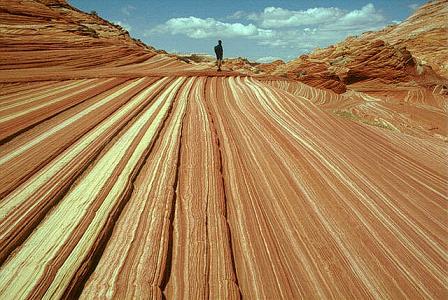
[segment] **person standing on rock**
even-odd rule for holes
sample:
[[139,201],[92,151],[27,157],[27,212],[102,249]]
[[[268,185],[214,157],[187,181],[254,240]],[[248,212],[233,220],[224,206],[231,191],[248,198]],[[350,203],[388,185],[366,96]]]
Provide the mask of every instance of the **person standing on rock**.
[[221,68],[223,56],[223,51],[222,42],[220,39],[218,42],[218,45],[215,46],[214,49],[217,59],[217,63],[218,69],[217,71],[221,71]]

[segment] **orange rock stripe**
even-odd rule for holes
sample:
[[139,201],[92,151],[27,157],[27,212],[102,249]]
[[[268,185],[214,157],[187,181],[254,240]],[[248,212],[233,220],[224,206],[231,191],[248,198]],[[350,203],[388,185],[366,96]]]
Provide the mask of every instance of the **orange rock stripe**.
[[[403,235],[402,241],[406,243],[407,240],[407,245],[412,251],[410,252],[416,255],[423,255],[422,259],[428,264],[429,261],[429,265],[432,269],[432,273],[433,272],[437,275],[433,278],[437,280],[440,278],[441,273],[441,269],[437,268],[436,266],[431,264],[431,259],[428,257],[424,257],[424,255],[421,251],[414,247],[414,244],[410,243],[408,239],[406,239]],[[381,216],[385,218],[382,219],[383,224],[391,224],[387,219],[386,215],[382,214],[377,211],[377,216]],[[371,184],[370,186],[371,190],[373,191],[379,196],[383,198],[383,200],[386,200],[385,196],[380,194],[379,190],[375,189]],[[402,236],[396,229],[400,228],[401,227],[396,227],[392,225],[388,228],[391,229],[397,234],[398,234],[398,237]],[[436,249],[438,248],[437,244],[434,243],[431,239],[427,239],[428,242]],[[351,190],[355,191],[361,190],[363,190],[358,187]],[[366,179],[364,179],[363,182],[369,184],[370,182]],[[289,116],[293,114],[291,114],[281,114],[284,116]],[[353,169],[351,169],[351,172],[356,174],[356,171]],[[372,210],[377,208],[375,206],[371,206]],[[363,178],[361,177],[363,176],[358,173],[358,177]],[[440,253],[441,255],[443,251],[439,248]],[[414,229],[418,230],[420,229],[414,226]],[[350,184],[350,185],[354,184],[353,180]],[[408,222],[408,226],[413,224]],[[396,208],[395,213],[399,212]],[[338,173],[342,174],[340,169]],[[318,149],[326,149],[322,147]],[[327,161],[325,160],[321,160],[325,162]],[[353,163],[354,162],[349,163],[352,165]],[[426,238],[426,235],[422,236]],[[438,264],[440,267],[440,262]],[[366,200],[369,198],[365,198]],[[360,196],[362,196],[361,193]]]
[[[142,155],[148,151],[148,147],[153,141],[166,115],[170,103],[164,95],[168,95],[182,83],[183,79],[177,79],[169,89],[121,134],[93,166],[88,174],[77,182],[70,191],[24,243],[18,252],[0,268],[0,295],[32,295],[46,298],[62,296],[65,290],[70,284],[71,279],[82,265],[84,258],[89,254],[87,250],[95,244],[108,220],[107,216],[113,213],[131,183],[133,172],[142,159]],[[60,265],[54,272],[44,267],[55,263]],[[68,256],[66,250],[68,246],[66,242],[71,245]],[[59,232],[54,232],[54,228],[61,228]],[[44,285],[40,280],[48,278]],[[76,237],[73,244],[71,236]],[[13,278],[22,278],[18,282]],[[18,264],[26,267],[17,268]],[[100,172],[103,176],[99,177]]]
[[[145,86],[152,79],[141,79],[126,83],[120,84],[111,89],[85,101],[66,111],[53,117],[14,139],[10,142],[0,147],[2,155],[0,158],[3,176],[0,179],[0,193],[1,197],[8,193],[15,187],[56,156],[78,139],[86,132],[90,130],[116,110],[126,101]],[[115,85],[126,80],[117,79],[117,82],[111,82],[110,84]],[[15,172],[18,168],[22,172]],[[91,91],[95,95],[96,91]]]
[[43,168],[1,201],[0,206],[1,220],[0,224],[1,258],[8,253],[10,248],[17,244],[16,240],[20,240],[34,223],[44,212],[46,207],[51,207],[64,191],[93,159],[109,140],[145,106],[149,103],[151,99],[169,80],[165,78],[147,88],[107,118],[94,129],[88,133]]
[[[194,80],[190,78],[180,90],[179,79],[161,95],[158,101],[163,101],[165,109],[173,105],[171,116],[162,130],[160,137],[152,150],[135,183],[136,188],[130,198],[127,206],[120,217],[109,242],[95,270],[84,288],[81,298],[88,299],[95,295],[99,297],[136,298],[146,297],[155,298],[160,298],[162,293],[161,286],[164,273],[169,237],[170,218],[172,210],[177,163],[177,158],[182,121],[185,111],[189,90]],[[176,101],[174,103],[176,93],[179,93]],[[115,265],[114,269],[110,269],[110,265]],[[129,280],[135,284],[128,285]]]

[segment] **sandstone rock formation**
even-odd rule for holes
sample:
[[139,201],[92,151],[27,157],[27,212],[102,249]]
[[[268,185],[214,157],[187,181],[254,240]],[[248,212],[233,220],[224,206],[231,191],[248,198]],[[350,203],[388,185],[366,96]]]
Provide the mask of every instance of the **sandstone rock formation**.
[[58,1],[10,1],[0,0],[0,43],[1,47],[0,66],[0,78],[3,82],[32,81],[51,79],[56,77],[60,79],[74,79],[88,76],[95,78],[103,76],[110,77],[110,70],[114,69],[114,76],[128,76],[137,70],[141,72],[159,70],[166,70],[165,66],[169,66],[168,71],[188,69],[203,69],[203,67],[197,67],[190,66],[179,60],[145,45],[141,42],[130,37],[128,33],[119,26],[102,19],[94,14],[87,14],[72,7],[62,0]]
[[329,92],[312,92],[323,96],[313,97],[315,103],[332,113],[340,117],[421,137],[430,136],[448,141],[448,122],[446,116],[448,109],[448,77],[446,77],[446,61],[448,61],[448,37],[448,0],[436,0],[425,4],[404,22],[376,32],[367,32],[358,37],[351,37],[340,43],[308,54],[277,68],[271,73],[284,78],[277,82],[265,74],[263,78],[267,78],[269,83],[292,92],[297,95],[306,97],[309,89],[298,82],[322,89],[330,90],[342,95],[340,97],[330,96],[338,102],[318,100],[328,97]]
[[261,63],[257,65],[257,69],[258,68],[260,72],[267,74],[271,74],[274,70],[285,64],[286,63],[282,60],[275,60],[269,63]]
[[263,81],[275,87],[280,88],[302,98],[310,101],[336,116],[373,126],[384,128],[393,131],[404,133],[426,139],[430,136],[448,142],[448,121],[447,117],[448,107],[448,90],[439,85],[430,90],[425,88],[408,86],[394,87],[378,82],[373,82],[369,85],[364,82],[353,88],[360,91],[351,90],[341,95],[326,89],[318,89],[293,80],[265,78]]
[[[431,137],[420,138],[340,118],[323,110],[346,101],[347,96],[276,78],[257,78],[236,73],[207,71],[199,65],[189,64],[137,44],[94,17],[90,18],[60,1],[29,1],[1,1],[1,53],[11,57],[0,62],[0,299],[76,298],[153,299],[214,299],[383,298],[446,299],[448,291],[446,279],[446,210],[448,181],[446,143]],[[435,109],[447,103],[435,96],[430,104],[417,93],[408,95],[407,101]],[[99,36],[83,35],[76,22],[86,17]],[[443,87],[436,86],[433,95],[445,93]],[[353,104],[366,94],[350,97]],[[64,18],[60,11],[70,10]]]
[[[277,60],[270,63],[259,63],[251,61],[245,58],[239,57],[235,58],[229,57],[231,58],[224,58],[223,63],[223,70],[232,71],[237,72],[241,74],[252,75],[258,75],[271,74],[275,69],[284,64],[283,60]],[[181,55],[177,54],[172,56],[190,64],[194,64],[199,65],[205,68],[210,69],[216,68],[216,61],[215,57],[210,55],[204,54],[187,54]]]
[[390,26],[378,32],[366,33],[364,38],[370,38],[378,36],[392,45],[401,45],[407,48],[418,61],[421,65],[428,65],[440,75],[448,79],[448,27],[447,23],[448,13],[448,0],[438,0],[436,1],[430,1],[425,4],[406,20],[398,25]]
[[448,39],[448,0],[436,0],[424,5],[405,21],[398,25],[390,26],[382,31],[366,33],[358,37],[350,37],[342,42],[324,49],[317,50],[307,55],[303,55],[272,72],[273,75],[282,75],[316,87],[330,89],[338,93],[342,93],[346,91],[348,85],[358,82],[378,79],[383,83],[393,84],[405,82],[414,82],[424,86],[447,83]]
[[339,93],[343,93],[347,90],[347,86],[359,82],[373,80],[378,80],[383,83],[392,84],[415,81],[420,82],[424,85],[430,82],[440,83],[444,80],[433,71],[431,67],[419,64],[409,51],[404,46],[393,46],[380,39],[371,40],[370,38],[349,38],[340,44],[316,51],[308,55],[302,55],[297,59],[275,69],[271,75],[281,75],[286,74],[286,77],[300,81],[312,86],[329,89]]

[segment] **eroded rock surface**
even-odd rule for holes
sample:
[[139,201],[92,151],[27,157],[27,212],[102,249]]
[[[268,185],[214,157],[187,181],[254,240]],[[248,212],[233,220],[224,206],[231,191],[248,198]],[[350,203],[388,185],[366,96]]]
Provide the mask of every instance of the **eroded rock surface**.
[[[155,299],[219,299],[378,298],[443,299],[447,297],[446,268],[446,210],[448,181],[446,142],[423,135],[418,137],[341,118],[324,110],[347,105],[358,108],[365,93],[349,97],[288,80],[263,79],[227,72],[217,73],[141,46],[125,36],[95,37],[65,30],[77,26],[75,15],[81,14],[61,1],[1,1],[2,30],[0,51],[14,58],[0,62],[0,299],[74,298]],[[437,112],[447,104],[438,97],[423,97],[417,92],[406,96],[409,103],[420,104]],[[42,48],[44,40],[52,50],[39,51],[32,48],[35,41]],[[64,21],[57,12],[68,8],[69,20]],[[444,87],[436,86],[432,95],[444,95]],[[26,48],[30,55],[29,61],[23,53]],[[33,42],[35,32],[43,34]]]
[[350,37],[340,43],[302,56],[282,66],[277,67],[271,74],[284,76],[316,87],[329,89],[339,93],[345,92],[354,83],[378,80],[385,84],[412,83],[416,86],[431,87],[437,84],[447,84],[448,38],[448,0],[435,0],[424,5],[405,21],[397,25],[390,26],[381,31],[365,33],[358,37]]
[[429,1],[425,4],[407,19],[398,25],[388,27],[376,33],[374,32],[365,34],[366,39],[377,35],[392,45],[401,45],[407,48],[418,61],[421,65],[428,65],[441,76],[448,78],[448,27],[447,23],[448,13],[448,0],[437,0],[435,1]]
[[[283,88],[299,96],[316,95],[312,101],[337,116],[370,125],[376,126],[425,138],[429,136],[448,141],[448,121],[446,116],[448,111],[448,79],[446,71],[448,56],[448,22],[448,2],[445,0],[429,1],[402,23],[374,32],[367,32],[358,37],[351,37],[342,42],[324,49],[318,50],[278,67],[271,74],[277,75],[275,79],[264,74],[263,79],[277,87]],[[340,94],[342,97],[330,96],[332,92],[324,92],[323,89]],[[302,83],[319,89],[306,88]],[[329,101],[329,99],[340,99],[337,101]]]

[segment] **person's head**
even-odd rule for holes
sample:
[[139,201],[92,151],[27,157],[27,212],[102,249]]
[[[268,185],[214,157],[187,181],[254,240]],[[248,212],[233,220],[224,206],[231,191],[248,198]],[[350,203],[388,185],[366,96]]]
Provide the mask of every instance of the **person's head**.
[[218,44],[221,45],[222,43],[222,41],[220,40],[218,40]]

